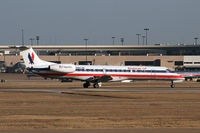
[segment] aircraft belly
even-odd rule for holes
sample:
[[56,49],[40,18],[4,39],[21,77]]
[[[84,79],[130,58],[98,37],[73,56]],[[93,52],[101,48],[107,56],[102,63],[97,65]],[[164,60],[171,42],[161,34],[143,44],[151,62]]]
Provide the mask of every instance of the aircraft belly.
[[92,77],[90,76],[68,76],[66,77],[71,77],[73,79],[82,80],[86,80]]
[[127,77],[115,77],[113,76],[111,81],[116,82],[116,81],[120,81],[128,79]]

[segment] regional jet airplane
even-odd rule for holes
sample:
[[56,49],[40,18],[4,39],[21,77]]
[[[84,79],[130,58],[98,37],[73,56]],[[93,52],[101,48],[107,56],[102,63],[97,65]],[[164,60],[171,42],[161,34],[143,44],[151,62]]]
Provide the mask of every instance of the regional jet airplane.
[[160,67],[138,66],[118,66],[96,65],[85,65],[63,64],[59,64],[42,60],[39,58],[32,48],[29,48],[29,49],[22,51],[23,60],[24,60],[27,69],[43,77],[48,78],[66,79],[75,80],[80,80],[85,82],[83,85],[84,88],[88,88],[92,82],[94,88],[98,88],[101,87],[101,83],[104,82],[124,82],[136,80],[164,80],[171,81],[171,88],[175,88],[174,82],[176,81],[178,82],[183,81],[184,78],[180,75],[176,73],[174,73],[170,71],[165,67]]

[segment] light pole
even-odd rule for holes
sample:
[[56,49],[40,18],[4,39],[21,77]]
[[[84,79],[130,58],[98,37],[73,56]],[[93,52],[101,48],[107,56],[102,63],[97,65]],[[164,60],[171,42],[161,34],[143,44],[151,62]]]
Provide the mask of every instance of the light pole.
[[120,40],[123,47],[124,44],[124,38],[120,38]]
[[145,36],[142,36],[143,42],[143,46],[145,43]]
[[138,38],[138,46],[140,43],[140,38],[141,34],[136,34]]
[[61,64],[61,59],[60,58],[61,52],[60,48],[57,52],[57,53],[59,64]]
[[200,38],[196,37],[194,38],[195,40],[195,45],[198,45],[198,39]]
[[88,39],[86,38],[84,39],[85,43],[85,46],[86,50],[85,48],[86,52],[86,65],[87,63],[87,49]]
[[33,46],[33,41],[36,39],[33,38],[28,39],[31,41],[31,46]]
[[145,28],[144,30],[146,31],[146,46],[147,44],[147,40],[148,38],[147,33],[149,30],[149,28]]
[[24,29],[22,29],[22,46],[24,46]]
[[37,46],[39,45],[39,41],[40,37],[38,36],[36,36]]
[[112,41],[114,42],[112,42],[114,46],[115,42],[115,38],[117,37],[112,37]]

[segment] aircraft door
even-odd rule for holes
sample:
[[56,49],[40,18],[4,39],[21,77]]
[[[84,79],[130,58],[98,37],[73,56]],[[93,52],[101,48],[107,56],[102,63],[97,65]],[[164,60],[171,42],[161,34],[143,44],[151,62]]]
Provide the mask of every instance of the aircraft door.
[[151,71],[151,79],[154,79],[156,76],[156,74],[154,70],[152,68]]
[[103,74],[106,74],[106,70],[107,69],[103,68]]
[[152,69],[151,71],[151,75],[152,75],[151,79],[157,79],[157,71]]

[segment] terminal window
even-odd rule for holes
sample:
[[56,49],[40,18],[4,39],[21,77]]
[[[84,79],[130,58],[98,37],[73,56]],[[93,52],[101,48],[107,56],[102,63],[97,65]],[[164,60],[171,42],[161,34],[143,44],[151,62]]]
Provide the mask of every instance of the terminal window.
[[174,64],[177,65],[183,65],[183,61],[175,61]]
[[184,62],[184,64],[192,64],[192,62]]
[[92,61],[79,61],[79,65],[92,65]]

